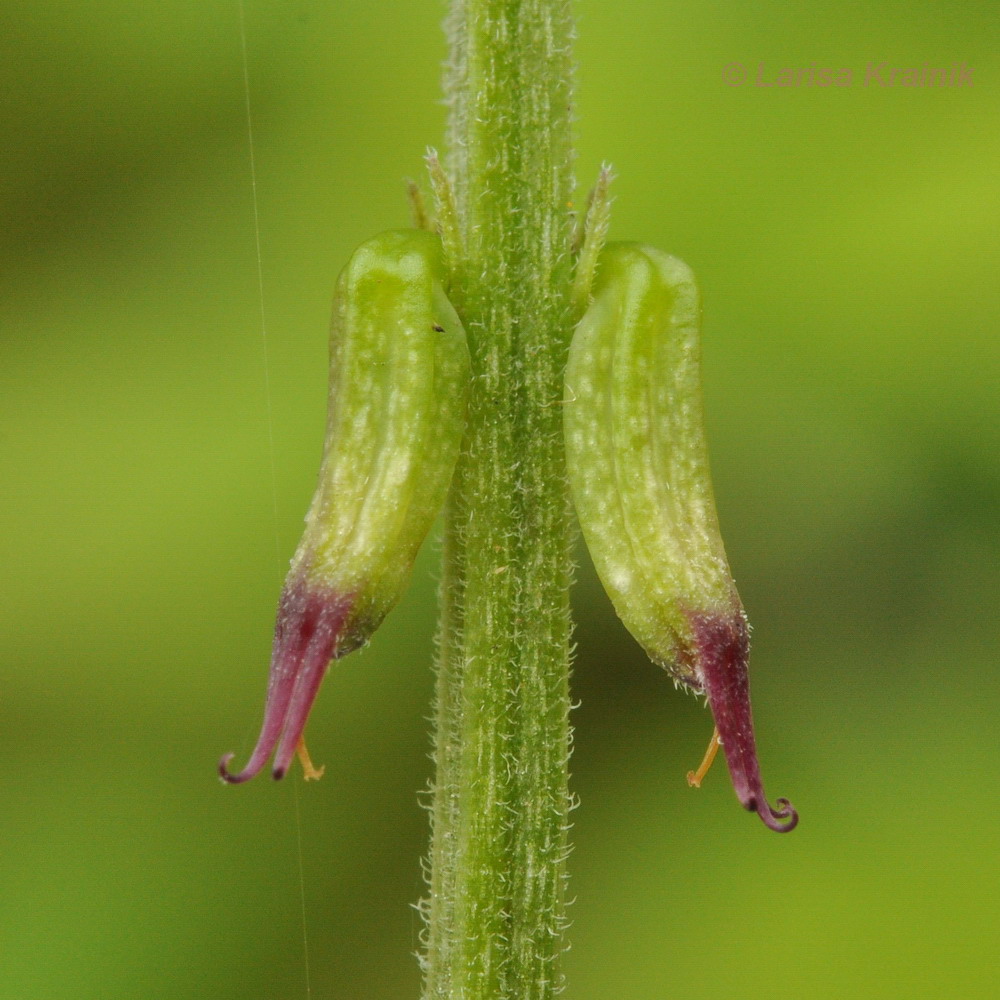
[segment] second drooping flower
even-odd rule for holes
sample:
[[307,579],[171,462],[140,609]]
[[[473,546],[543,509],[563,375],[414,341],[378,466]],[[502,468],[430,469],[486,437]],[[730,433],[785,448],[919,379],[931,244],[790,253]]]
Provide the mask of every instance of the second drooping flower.
[[579,521],[599,575],[622,621],[654,662],[665,668],[679,685],[708,698],[738,799],[774,831],[789,831],[798,823],[797,813],[785,798],[772,807],[765,796],[759,769],[750,708],[748,672],[749,629],[729,567],[717,520],[702,420],[700,373],[700,305],[693,275],[682,261],[648,246],[612,242],[598,256],[592,300],[575,332],[566,373],[565,434],[569,479]]

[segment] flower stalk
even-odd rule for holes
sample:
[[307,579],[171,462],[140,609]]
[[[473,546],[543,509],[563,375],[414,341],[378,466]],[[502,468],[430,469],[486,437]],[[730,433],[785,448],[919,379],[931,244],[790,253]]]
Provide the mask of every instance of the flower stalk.
[[473,368],[467,431],[446,510],[442,611],[438,640],[434,789],[424,968],[424,1000],[545,1000],[560,992],[568,815],[569,605],[571,526],[562,435],[562,378],[571,333],[572,239],[571,50],[573,27],[568,0],[454,0],[447,24],[451,49],[445,91],[450,110],[447,168],[454,205],[454,231],[448,231],[449,205],[438,204],[446,253],[452,246],[450,295],[467,332]]

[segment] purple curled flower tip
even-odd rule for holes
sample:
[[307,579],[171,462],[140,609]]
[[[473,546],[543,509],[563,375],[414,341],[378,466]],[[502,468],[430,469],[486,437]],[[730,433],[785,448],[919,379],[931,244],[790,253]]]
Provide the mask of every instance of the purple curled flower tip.
[[245,767],[235,774],[230,772],[228,766],[234,755],[226,754],[217,767],[224,782],[235,784],[242,783],[257,775],[274,752],[273,777],[277,780],[284,776],[300,742],[307,718],[329,664],[336,657],[338,641],[343,633],[352,602],[348,597],[332,595],[300,579],[287,581],[279,602],[262,728],[256,745]]
[[720,742],[724,750],[735,793],[746,810],[756,812],[767,827],[777,832],[790,832],[798,823],[798,813],[786,798],[778,798],[774,807],[767,802],[759,769],[751,712],[748,675],[749,637],[744,615],[738,610],[729,615],[689,613],[688,617],[694,632],[697,670],[715,720]]

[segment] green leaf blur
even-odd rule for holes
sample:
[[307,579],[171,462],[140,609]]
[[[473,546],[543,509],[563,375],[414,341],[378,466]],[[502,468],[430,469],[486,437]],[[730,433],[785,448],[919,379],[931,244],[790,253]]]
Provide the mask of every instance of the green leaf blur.
[[[425,545],[410,592],[368,648],[333,667],[312,716],[308,742],[324,780],[222,788],[213,767],[224,750],[248,751],[257,733],[277,594],[315,484],[325,423],[327,326],[333,281],[352,249],[373,233],[408,223],[403,178],[420,175],[423,147],[441,140],[439,3],[246,2],[268,367],[265,372],[237,3],[38,3],[7,6],[0,42],[0,346],[0,562],[0,837],[3,841],[0,998],[307,998],[303,915],[315,998],[417,997],[417,901],[428,828],[417,795],[426,786],[436,547]],[[1000,594],[1000,132],[1000,14],[994,4],[756,5],[579,2],[579,199],[604,158],[618,169],[611,237],[646,241],[681,257],[695,270],[704,300],[705,402],[716,490],[727,551],[755,631],[752,667],[758,739],[769,784],[793,799],[803,818],[794,836],[776,839],[737,806],[721,769],[696,793],[684,783],[710,732],[709,716],[644,659],[584,564],[577,589],[575,812],[569,995],[579,1000],[716,1000],[781,991],[812,998],[994,997],[1000,880],[997,599]],[[971,88],[864,87],[868,63],[973,66]],[[756,86],[786,67],[852,67],[851,87]],[[750,73],[739,87],[723,78],[734,61]]]

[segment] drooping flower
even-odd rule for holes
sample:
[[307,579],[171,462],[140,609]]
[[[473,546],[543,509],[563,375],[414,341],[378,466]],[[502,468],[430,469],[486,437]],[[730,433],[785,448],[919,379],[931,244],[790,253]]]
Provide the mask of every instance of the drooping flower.
[[469,381],[469,357],[464,330],[443,289],[444,278],[439,237],[421,231],[390,231],[364,243],[354,254],[338,279],[332,318],[328,425],[318,486],[306,519],[306,526],[279,601],[263,721],[259,739],[245,767],[234,775],[229,769],[232,753],[222,758],[218,769],[225,782],[242,783],[257,774],[274,753],[273,776],[283,777],[297,748],[306,763],[302,733],[311,707],[330,663],[365,644],[404,591],[417,552],[442,505],[451,481],[464,431]]
[[727,561],[717,519],[703,428],[700,377],[700,304],[693,276],[684,263],[653,248],[631,243],[611,243],[599,254],[591,299],[574,333],[566,374],[565,439],[569,480],[578,518],[596,568],[621,620],[654,661],[666,669],[679,685],[707,697],[739,801],[773,830],[786,831],[797,825],[798,815],[785,798],[770,806],[762,786],[751,717],[748,674],[748,625]]

